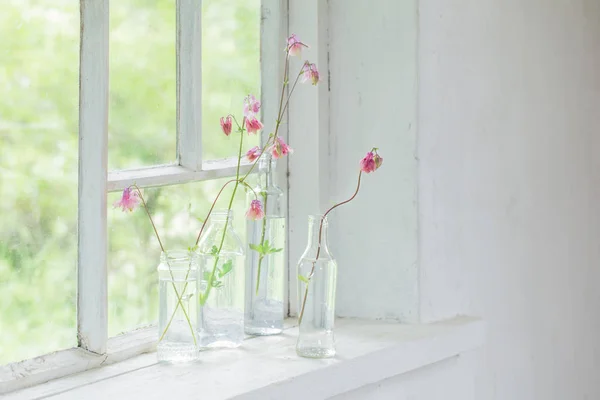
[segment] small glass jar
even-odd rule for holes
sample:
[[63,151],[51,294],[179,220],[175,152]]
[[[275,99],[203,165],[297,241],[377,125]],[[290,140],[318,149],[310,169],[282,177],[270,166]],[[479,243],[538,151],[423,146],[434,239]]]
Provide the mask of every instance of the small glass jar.
[[248,204],[257,197],[262,202],[265,216],[262,220],[247,220],[246,224],[247,230],[245,306],[245,333],[253,335],[269,335],[278,334],[283,331],[285,278],[285,238],[286,234],[283,207],[283,191],[274,183],[275,161],[270,154],[264,153],[259,160],[258,184],[253,191],[247,191],[247,200]]
[[161,254],[158,270],[159,280],[159,340],[157,346],[157,359],[162,362],[186,362],[198,359],[199,351],[196,335],[197,301],[196,296],[197,284],[198,258],[197,254],[182,249],[181,251],[168,251]]
[[309,215],[308,244],[297,266],[298,282],[299,316],[299,334],[296,347],[297,354],[304,357],[315,358],[328,358],[335,356],[334,333],[336,284],[337,276],[337,264],[329,251],[327,235],[328,231],[328,223],[327,218],[320,215]]
[[243,264],[244,249],[241,241],[233,227],[233,211],[213,211],[208,222],[208,226],[199,243],[198,250],[200,257],[200,267],[198,271],[198,323],[197,330],[200,349],[217,348],[234,348],[242,344],[244,337],[244,273]]

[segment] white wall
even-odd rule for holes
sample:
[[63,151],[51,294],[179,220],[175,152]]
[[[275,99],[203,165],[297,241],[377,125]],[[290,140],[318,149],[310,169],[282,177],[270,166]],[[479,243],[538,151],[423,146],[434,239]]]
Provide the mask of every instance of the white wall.
[[[462,314],[480,315],[486,320],[488,329],[487,346],[475,355],[475,400],[600,400],[600,172],[600,137],[600,2],[593,0],[419,0],[418,9],[418,121],[414,125],[406,95],[411,90],[405,79],[399,79],[414,58],[404,40],[412,38],[411,7],[397,0],[330,0],[332,89],[331,96],[331,127],[334,138],[332,170],[340,172],[375,140],[386,160],[378,176],[369,176],[358,206],[374,206],[372,212],[354,216],[349,208],[338,214],[337,248],[365,249],[336,254],[340,262],[339,296],[342,315],[365,315],[362,302],[369,302],[385,315],[404,317],[401,292],[384,293],[392,302],[389,310],[382,306],[376,288],[367,289],[366,296],[357,296],[358,277],[343,267],[349,262],[364,264],[366,273],[381,274],[381,263],[390,264],[399,261],[398,270],[407,269],[405,243],[413,228],[395,211],[406,205],[412,189],[403,169],[410,170],[411,129],[417,128],[419,239],[419,277],[383,274],[382,287],[402,288],[418,283],[419,310],[412,313],[427,322]],[[399,378],[345,398],[378,398],[376,390],[413,399],[467,399],[466,386],[439,393],[431,388],[453,381],[457,371],[451,364],[413,373],[411,379]],[[351,189],[351,178],[342,175],[332,185],[332,198],[339,199]],[[361,242],[365,234],[375,235],[378,241]]]
[[334,172],[334,178],[330,180],[331,204],[349,198],[355,191],[360,160],[373,147],[379,147],[384,160],[382,169],[372,174],[364,174],[360,193],[353,202],[334,211],[331,216],[331,248],[339,264],[337,307],[338,316],[397,319],[404,321],[418,321],[417,172],[416,153],[417,83],[417,0],[401,1],[378,1],[375,8],[373,0],[329,0],[329,48],[331,81],[330,102],[331,116],[330,120],[331,144],[330,170]]

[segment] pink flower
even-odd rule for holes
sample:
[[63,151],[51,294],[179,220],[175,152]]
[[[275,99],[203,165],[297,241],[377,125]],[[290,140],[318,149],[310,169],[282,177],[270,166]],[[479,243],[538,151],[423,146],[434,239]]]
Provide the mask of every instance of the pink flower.
[[292,34],[288,39],[287,47],[287,51],[291,57],[292,56],[300,55],[301,53],[302,48],[304,47],[308,48],[308,46],[300,41],[295,34]]
[[257,146],[254,147],[247,151],[246,156],[249,161],[252,162],[261,156],[262,153],[260,148]]
[[289,154],[293,153],[293,149],[287,145],[281,137],[277,137],[274,144],[272,144],[269,148],[269,150],[272,154],[273,158],[277,159],[288,154]]
[[249,117],[253,116],[259,112],[261,106],[261,102],[256,99],[255,96],[250,94],[244,100],[244,116]]
[[304,64],[303,71],[303,77],[302,82],[307,82],[305,81],[311,80],[313,85],[317,85],[320,79],[320,75],[318,70],[316,64],[311,64],[307,62]]
[[255,117],[253,116],[249,116],[246,120],[246,128],[248,132],[248,134],[252,133],[256,134],[257,132],[263,128],[263,124]]
[[221,117],[220,120],[220,124],[224,134],[228,137],[231,133],[232,127],[232,118],[231,116],[227,116],[226,118]]
[[372,151],[368,152],[364,158],[360,162],[360,168],[363,172],[368,173],[374,172],[376,170],[381,166],[383,162],[383,158],[377,154],[377,150],[375,147]]
[[140,200],[136,191],[133,191],[131,187],[127,187],[123,192],[121,199],[113,203],[113,207],[118,208],[116,207],[121,207],[123,211],[133,211],[139,206]]
[[258,200],[253,200],[249,209],[246,213],[246,217],[251,220],[259,220],[265,217],[261,202]]

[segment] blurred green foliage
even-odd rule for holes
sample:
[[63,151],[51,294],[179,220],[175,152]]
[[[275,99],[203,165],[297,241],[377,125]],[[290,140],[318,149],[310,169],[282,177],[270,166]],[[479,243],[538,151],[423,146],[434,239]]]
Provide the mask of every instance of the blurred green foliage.
[[[0,4],[0,108],[0,297],[0,365],[76,345],[77,202],[78,156],[79,6],[74,0],[3,0]],[[176,162],[176,133],[175,0],[123,0],[111,3],[110,50],[109,169],[118,169]],[[203,0],[203,104],[203,158],[210,159],[236,155],[238,142],[233,134],[229,139],[220,133],[219,117],[231,112],[240,115],[243,97],[248,93],[258,94],[260,82],[259,53],[260,0]],[[157,313],[156,268],[160,249],[144,212],[124,213],[110,206],[121,194],[109,193],[109,334],[113,335],[155,322]],[[147,201],[166,246],[171,249],[193,246],[200,222],[224,180],[219,180],[144,190]],[[240,193],[235,203],[237,232],[243,234],[244,196]],[[258,144],[258,137],[245,138],[245,149]],[[218,207],[225,207],[229,192],[225,191]]]

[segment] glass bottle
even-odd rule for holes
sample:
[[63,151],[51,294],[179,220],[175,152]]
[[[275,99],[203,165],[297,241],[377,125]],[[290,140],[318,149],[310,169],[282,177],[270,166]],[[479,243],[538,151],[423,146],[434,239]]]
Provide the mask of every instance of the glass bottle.
[[159,361],[168,362],[183,362],[196,360],[198,356],[198,347],[196,335],[197,302],[196,298],[197,282],[198,258],[197,254],[187,251],[168,251],[161,254],[158,270],[159,280],[159,340],[157,346],[157,356]]
[[198,271],[198,338],[200,349],[225,347],[230,348],[238,347],[244,339],[244,276],[243,261],[244,251],[242,243],[233,226],[233,211],[213,211],[208,222],[208,226],[199,243],[198,250],[200,254],[200,267]]
[[326,358],[335,356],[334,338],[335,302],[337,271],[337,263],[329,252],[327,235],[328,231],[328,223],[327,218],[320,215],[310,215],[309,219],[308,234],[308,245],[300,259],[297,267],[298,279],[299,319],[299,334],[296,347],[297,354],[304,357],[315,358]]
[[255,199],[255,192],[262,204],[266,217],[257,221],[247,220],[247,243],[245,301],[245,333],[255,335],[271,335],[281,333],[283,329],[284,311],[285,267],[285,220],[283,210],[283,191],[274,183],[275,161],[270,154],[264,154],[259,161],[258,183],[253,192],[248,190],[248,204]]

